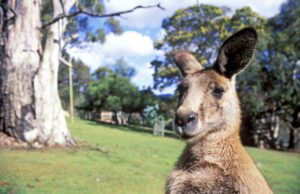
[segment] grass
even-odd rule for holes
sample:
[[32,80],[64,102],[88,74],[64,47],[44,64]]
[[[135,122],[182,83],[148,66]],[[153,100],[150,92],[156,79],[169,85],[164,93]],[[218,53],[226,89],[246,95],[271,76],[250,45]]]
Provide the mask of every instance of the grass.
[[[40,194],[44,193],[73,194],[79,193],[86,194],[92,193],[111,194],[126,193],[130,194],[151,193],[163,193],[166,179],[173,167],[175,161],[183,149],[184,143],[173,138],[168,138],[154,137],[146,130],[137,130],[137,128],[121,127],[99,124],[94,122],[77,120],[69,125],[73,135],[82,142],[81,148],[74,150],[64,150],[60,149],[46,150],[1,150],[0,157],[0,193],[17,193]],[[263,173],[272,187],[275,193],[300,193],[300,156],[296,154],[254,149],[255,148],[248,148],[249,152],[260,166]]]

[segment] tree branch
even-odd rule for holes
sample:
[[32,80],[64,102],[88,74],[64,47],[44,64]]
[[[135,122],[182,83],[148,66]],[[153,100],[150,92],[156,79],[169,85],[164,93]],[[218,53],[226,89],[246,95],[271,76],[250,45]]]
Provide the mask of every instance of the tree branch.
[[139,5],[133,8],[128,10],[122,11],[106,14],[101,14],[91,13],[86,11],[81,8],[80,9],[70,14],[66,15],[64,14],[52,19],[52,20],[47,22],[43,24],[41,28],[43,29],[57,22],[62,19],[67,18],[71,18],[81,14],[87,15],[91,17],[103,18],[108,17],[112,17],[117,16],[119,17],[123,15],[124,14],[130,13],[138,9],[145,9],[154,8],[156,7],[162,10],[165,10],[165,8],[163,8],[159,3],[155,5],[151,5],[145,6]]

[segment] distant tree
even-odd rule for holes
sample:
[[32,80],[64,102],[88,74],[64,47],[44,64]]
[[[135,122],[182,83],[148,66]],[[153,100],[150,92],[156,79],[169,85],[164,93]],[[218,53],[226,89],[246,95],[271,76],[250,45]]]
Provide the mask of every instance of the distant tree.
[[[114,116],[116,124],[127,124],[128,116],[125,120],[121,120],[119,116],[124,116],[124,114],[129,114],[137,110],[141,100],[140,93],[137,88],[132,84],[128,78],[118,75],[113,72],[109,72],[109,73],[102,76],[98,80],[94,80],[88,87],[88,94],[86,100],[86,104],[93,110],[95,114],[99,114],[103,110],[108,110],[114,112]],[[94,120],[96,117],[94,115]]]
[[129,116],[130,113],[134,112],[139,104],[141,99],[140,97],[140,93],[137,88],[132,84],[128,78],[122,77],[115,75],[114,78],[112,85],[110,87],[110,93],[108,98],[104,106],[108,110],[112,110],[115,114],[115,120],[117,124],[127,124]]
[[120,26],[120,22],[114,18],[112,17],[111,17],[107,19],[105,23],[105,24],[109,30],[110,31],[116,34],[121,34],[123,33],[123,29]]
[[102,79],[104,77],[109,75],[113,73],[113,69],[112,71],[109,67],[103,66],[105,67],[98,67],[92,74],[93,79],[96,80]]
[[89,119],[95,119],[97,118],[97,114],[101,113],[101,111],[104,107],[104,105],[110,93],[110,86],[113,84],[114,78],[112,75],[113,73],[109,69],[103,68],[99,68],[95,71],[94,76],[97,78],[88,84],[87,93],[85,97],[84,103],[81,105],[87,111],[92,113],[92,114]]
[[[83,104],[84,97],[87,93],[87,88],[89,83],[92,79],[92,76],[90,72],[90,68],[84,64],[81,60],[77,59],[73,59],[71,62],[73,66],[72,65],[73,85],[74,101],[74,105],[75,107],[79,107]],[[62,106],[65,110],[69,110],[69,67],[65,65],[61,65],[59,66],[58,77],[58,85],[59,95],[61,100]]]
[[176,90],[175,95],[171,96],[172,95],[159,95],[157,96],[158,100],[159,109],[158,110],[158,115],[162,115],[164,118],[166,122],[166,128],[172,130],[173,128],[173,121],[175,113],[174,111],[176,108],[177,104],[178,94]]
[[[297,8],[299,10],[299,5],[294,1],[290,1],[283,5],[280,13],[276,16],[268,20],[262,18],[259,23],[259,19],[247,11],[242,14],[235,14],[235,18],[239,20],[245,21],[245,15],[249,15],[247,23],[250,25],[254,22],[259,33],[259,42],[256,59],[247,71],[247,73],[241,74],[238,79],[239,91],[245,115],[252,119],[252,124],[254,127],[252,133],[256,144],[274,148],[295,148],[299,141],[299,94],[299,78],[296,77],[299,70],[299,44],[297,49],[297,38],[299,34],[295,27],[299,21],[297,14]],[[288,138],[287,134],[291,135]]]
[[179,49],[188,50],[194,53],[202,64],[205,65],[213,63],[219,42],[227,36],[228,32],[225,27],[226,21],[227,20],[226,15],[228,8],[222,8],[215,6],[202,4],[189,7],[185,9],[180,9],[176,11],[174,15],[169,18],[163,19],[162,28],[166,31],[166,35],[163,40],[155,43],[155,48],[165,51],[165,55],[163,58],[159,58],[151,62],[151,64],[154,68],[155,71],[154,76],[154,87],[162,89],[163,88],[174,84],[178,82],[180,75],[172,59],[172,52]]
[[165,51],[165,56],[162,58],[158,58],[152,61],[151,64],[154,68],[155,71],[154,76],[154,88],[162,88],[170,86],[177,83],[180,76],[179,72],[175,66],[172,57],[172,51],[182,49],[187,50],[195,54],[202,65],[208,66],[213,64],[216,57],[216,53],[221,42],[232,33],[246,26],[252,26],[257,28],[260,34],[266,37],[264,30],[266,19],[265,19],[254,12],[248,7],[243,8],[236,11],[233,16],[228,16],[229,8],[223,7],[222,8],[214,6],[201,4],[189,7],[185,9],[180,9],[172,16],[163,20],[162,27],[166,31],[166,35],[163,40],[155,43],[155,48]]
[[[138,96],[136,96],[136,99],[139,99],[137,104],[129,109],[131,113],[137,113],[141,116],[141,120],[139,120],[139,123],[145,124],[147,123],[145,123],[148,118],[145,118],[149,115],[145,114],[145,110],[150,107],[152,107],[158,104],[157,102],[157,98],[150,87],[149,87],[139,91]],[[131,114],[129,116],[129,122],[131,122]]]
[[144,110],[146,107],[154,105],[156,102],[156,98],[154,94],[150,88],[139,90],[136,86],[131,83],[130,79],[135,75],[136,71],[133,67],[129,66],[123,58],[119,58],[113,65],[108,65],[100,67],[94,71],[93,76],[92,74],[93,80],[89,85],[87,91],[88,91],[83,106],[85,109],[93,112],[93,119],[96,119],[98,114],[103,110],[110,111],[114,112],[114,118],[116,123],[123,124],[127,124],[130,120],[132,113],[139,113],[143,119],[144,114]]
[[141,95],[141,98],[140,103],[136,111],[140,113],[143,117],[143,111],[146,107],[155,105],[156,103],[157,105],[157,99],[156,95],[155,95],[150,87],[147,88],[140,91]]
[[123,77],[129,78],[129,79],[135,76],[136,74],[136,70],[132,67],[128,65],[124,58],[119,58],[115,63],[115,64],[109,67],[114,73]]
[[300,14],[300,1],[296,0],[296,1],[289,0],[282,5],[279,14],[269,20],[268,23],[269,29],[272,36],[272,41],[269,42],[267,51],[268,55],[267,61],[270,67],[266,71],[268,74],[265,86],[268,91],[269,95],[267,102],[272,108],[273,112],[279,117],[282,124],[281,127],[288,131],[289,137],[288,148],[292,149],[299,148],[300,144],[299,140],[300,130],[300,87],[300,39],[299,41],[300,34],[299,30],[300,20],[299,16]]

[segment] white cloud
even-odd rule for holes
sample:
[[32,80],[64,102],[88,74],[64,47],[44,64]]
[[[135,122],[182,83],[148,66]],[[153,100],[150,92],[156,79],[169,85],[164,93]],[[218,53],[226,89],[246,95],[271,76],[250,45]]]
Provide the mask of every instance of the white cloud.
[[152,76],[154,72],[153,68],[151,68],[151,64],[149,63],[145,63],[147,64],[139,65],[135,65],[133,66],[137,69],[137,73],[135,77],[133,77],[132,81],[133,83],[141,88],[145,86],[152,86],[153,82],[153,78]]
[[67,49],[69,54],[74,58],[80,59],[91,68],[92,72],[93,71],[100,66],[113,64],[116,60],[122,57],[132,66],[138,71],[135,77],[133,77],[132,82],[140,88],[146,86],[152,86],[153,82],[152,73],[153,75],[153,70],[149,62],[156,56],[163,53],[154,49],[153,45],[153,41],[149,37],[137,32],[133,31],[125,31],[123,34],[118,36],[113,34],[109,34],[106,36],[106,40],[104,44],[96,43],[83,43],[78,47],[72,47]]
[[[160,27],[162,22],[163,18],[171,16],[177,9],[181,8],[185,8],[192,5],[196,4],[197,0],[186,0],[182,1],[166,0],[146,0],[142,1],[136,0],[125,1],[115,0],[111,0],[105,3],[108,14],[109,13],[133,8],[137,5],[154,5],[159,3],[167,10],[163,11],[157,8],[137,10],[132,13],[124,15],[121,19],[122,25],[140,29],[147,27],[156,28]],[[244,6],[249,6],[255,11],[259,13],[263,16],[268,17],[274,16],[274,15],[279,12],[280,5],[286,0],[251,0],[247,1],[239,0],[199,0],[199,4],[203,3],[215,5],[220,6],[225,6],[229,7],[233,10],[240,8]]]
[[79,58],[85,63],[90,66],[93,70],[100,66],[105,64],[105,65],[113,63],[117,59],[122,57],[131,59],[129,58],[147,57],[158,54],[160,53],[154,49],[153,45],[153,41],[149,37],[137,32],[133,31],[126,31],[121,35],[109,34],[106,36],[106,40],[104,44],[96,43],[83,43],[80,47],[76,47],[68,48],[68,52],[71,56],[75,58]]
[[[152,86],[153,82],[152,76],[153,72],[149,62],[157,55],[162,55],[162,53],[154,49],[153,42],[149,36],[143,34],[147,33],[154,39],[158,40],[162,39],[166,32],[161,27],[162,20],[167,17],[170,17],[178,9],[187,7],[196,4],[197,0],[186,0],[182,1],[166,0],[146,0],[142,1],[136,0],[129,0],[125,1],[115,0],[108,0],[110,1],[105,1],[107,13],[130,9],[138,5],[153,5],[159,3],[167,10],[163,11],[157,8],[149,9],[145,9],[137,10],[132,13],[124,15],[120,19],[121,23],[125,29],[134,29],[138,31],[125,31],[122,35],[118,36],[113,34],[108,34],[106,37],[106,41],[104,44],[96,43],[85,43],[78,47],[68,48],[68,52],[75,58],[79,58],[94,70],[99,66],[113,64],[118,58],[122,57],[137,69],[137,74],[132,80],[138,87],[147,86]],[[226,6],[234,10],[246,6],[250,6],[253,10],[266,17],[271,17],[278,13],[280,6],[285,0],[251,0],[247,1],[239,0],[198,0],[198,3],[203,3],[221,6]],[[162,93],[173,93],[174,87],[170,87]],[[160,93],[160,91],[155,91],[156,93]]]
[[103,54],[100,54],[101,48],[102,50],[102,45],[94,43],[88,44],[89,43],[84,43],[81,48],[77,47],[75,47],[67,48],[67,51],[73,58],[82,60],[83,62],[94,70],[95,69],[99,66],[100,66],[104,59],[104,58]]
[[163,39],[166,35],[166,31],[164,29],[160,29],[156,35],[155,39],[156,37],[156,40],[161,41],[159,40],[163,40]]
[[109,34],[106,38],[106,42],[103,46],[103,50],[105,51],[107,55],[111,55],[128,56],[130,57],[135,56],[147,56],[155,53],[153,45],[153,43],[150,37],[146,36],[134,31],[127,31],[122,34],[122,35],[118,36],[113,34]]

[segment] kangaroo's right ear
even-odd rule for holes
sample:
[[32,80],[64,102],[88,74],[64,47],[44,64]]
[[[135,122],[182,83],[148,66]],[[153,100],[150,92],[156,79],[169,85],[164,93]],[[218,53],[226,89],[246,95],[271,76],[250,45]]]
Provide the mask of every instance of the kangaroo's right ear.
[[177,66],[180,70],[182,75],[185,76],[188,74],[190,74],[194,73],[203,69],[202,65],[198,62],[196,58],[190,53],[185,51],[176,51],[174,55],[174,60]]
[[227,39],[220,48],[219,53],[215,67],[220,73],[229,78],[241,71],[251,62],[251,60],[255,53],[257,44],[257,34],[254,28],[249,27],[241,30],[236,33]]

